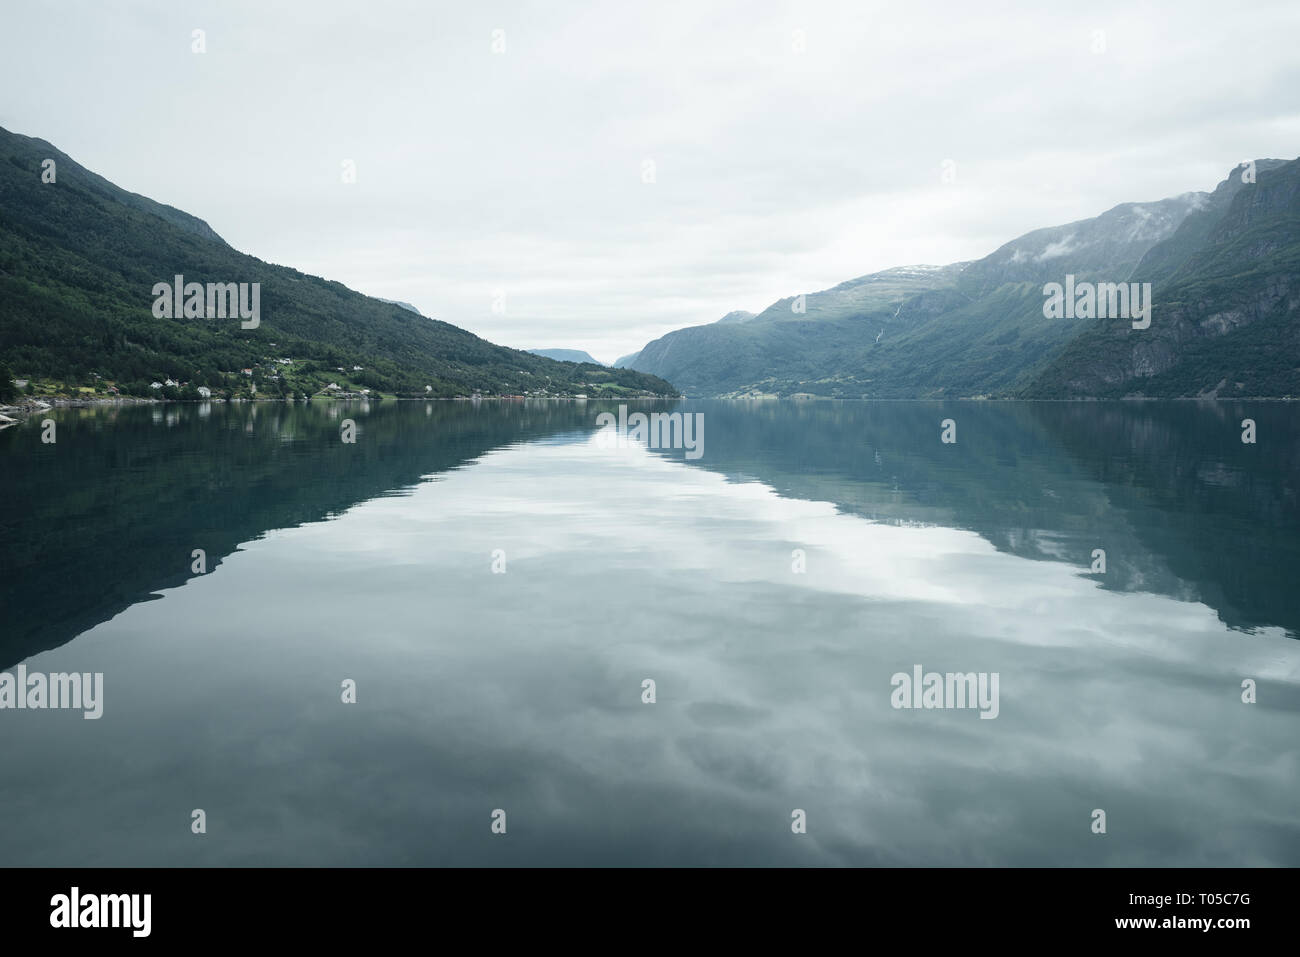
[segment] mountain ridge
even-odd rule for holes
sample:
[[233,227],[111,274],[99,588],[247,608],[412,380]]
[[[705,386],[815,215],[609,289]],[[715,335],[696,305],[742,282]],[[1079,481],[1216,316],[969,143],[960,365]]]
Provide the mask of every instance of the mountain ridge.
[[[1092,218],[1033,230],[1003,244],[981,259],[942,266],[903,266],[860,276],[819,292],[782,298],[743,323],[712,323],[675,330],[657,339],[629,358],[630,367],[669,378],[687,394],[702,396],[787,395],[796,394],[851,398],[928,398],[1042,396],[1041,374],[1086,327],[1043,318],[1043,286],[1072,274],[1080,282],[1123,282],[1173,268],[1187,268],[1189,248],[1197,246],[1217,214],[1249,183],[1235,182],[1232,172],[1210,192],[1191,191],[1157,201],[1120,203]],[[1257,177],[1268,177],[1289,161],[1264,159],[1253,161]]]
[[[99,390],[107,382],[126,394],[155,395],[149,383],[170,379],[223,394],[311,394],[332,385],[341,391],[366,389],[410,396],[447,397],[472,395],[677,395],[670,383],[635,371],[562,363],[488,342],[451,324],[356,292],[340,284],[234,250],[199,218],[119,188],[46,142],[0,128],[0,363],[16,374]],[[154,316],[152,289],[179,274],[194,282],[242,284],[260,289],[261,316],[255,329],[233,320]],[[51,158],[56,162],[54,182],[42,182],[42,162]]]
[[1300,397],[1300,202],[1300,159],[1288,162],[1255,160],[1255,183],[1232,182],[1195,219],[1186,220],[1175,234],[1153,248],[1134,271],[1134,278],[1154,284],[1153,318],[1149,329],[1139,331],[1113,320],[1100,320],[1073,340],[1022,393],[1027,398],[1213,397]]

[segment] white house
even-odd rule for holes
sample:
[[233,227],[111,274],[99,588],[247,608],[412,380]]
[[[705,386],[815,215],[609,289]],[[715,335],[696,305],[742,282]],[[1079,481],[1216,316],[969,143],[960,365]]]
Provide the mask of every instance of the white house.
[[200,397],[206,399],[211,398],[211,389],[206,386],[200,386],[196,388]]

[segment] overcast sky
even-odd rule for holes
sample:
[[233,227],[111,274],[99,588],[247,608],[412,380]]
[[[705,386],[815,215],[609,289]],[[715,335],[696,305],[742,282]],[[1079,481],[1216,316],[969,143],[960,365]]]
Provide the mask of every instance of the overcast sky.
[[[891,266],[977,258],[1030,229],[1094,215],[1118,203],[1211,188],[1241,159],[1300,155],[1300,2],[1230,3],[939,3],[621,2],[453,3],[315,0],[303,3],[150,1],[6,3],[0,22],[0,126],[43,138],[119,185],[194,213],[241,251],[396,300],[508,346],[582,348],[607,362],[664,333]],[[341,183],[343,160],[355,162],[356,183]],[[194,29],[205,30],[206,53],[192,53]],[[950,159],[956,182],[943,182]]]

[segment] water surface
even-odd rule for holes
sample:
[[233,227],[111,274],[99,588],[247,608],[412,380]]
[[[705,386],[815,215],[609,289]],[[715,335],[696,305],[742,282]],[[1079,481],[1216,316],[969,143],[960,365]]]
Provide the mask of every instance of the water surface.
[[[662,407],[705,415],[704,453],[609,447],[595,433],[600,403],[446,403],[177,405],[56,412],[57,442],[42,445],[37,421],[0,432],[0,668],[105,673],[104,717],[94,722],[68,711],[0,711],[0,865],[880,864],[1300,865],[1300,594],[1300,424],[1291,404],[694,402]],[[919,665],[931,671],[998,672],[1001,708],[993,721],[972,710],[894,710],[890,677]],[[940,443],[941,419],[957,420],[957,444]],[[1256,419],[1259,442],[1242,444],[1239,422]],[[190,833],[192,809],[206,810],[207,834]],[[356,444],[339,441],[343,418],[358,422]],[[807,812],[808,833],[790,832],[794,808]],[[1257,682],[1258,703],[1241,702],[1243,679]],[[506,810],[507,834],[491,833],[493,810]],[[357,703],[340,701],[343,679],[356,681]],[[1096,548],[1106,550],[1106,574],[1089,572]],[[1107,834],[1091,832],[1096,808],[1107,812]],[[205,549],[206,573],[192,572],[192,550]],[[642,703],[644,679],[656,681],[657,702]]]

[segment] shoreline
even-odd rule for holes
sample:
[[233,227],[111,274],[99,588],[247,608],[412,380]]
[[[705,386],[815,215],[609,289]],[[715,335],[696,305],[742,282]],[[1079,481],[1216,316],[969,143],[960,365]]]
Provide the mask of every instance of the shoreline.
[[1042,399],[1025,399],[1010,397],[904,398],[824,397],[807,395],[791,396],[774,395],[702,397],[680,396],[590,397],[550,396],[400,397],[396,396],[318,395],[308,400],[273,397],[251,397],[192,399],[175,399],[132,397],[108,397],[76,398],[53,396],[28,397],[16,404],[0,404],[0,429],[15,425],[37,414],[55,409],[142,405],[197,405],[205,403],[266,403],[307,404],[320,400],[331,402],[440,402],[529,401],[585,403],[590,402],[625,402],[685,401],[693,398],[711,401],[752,402],[790,401],[795,402],[995,402],[1102,403],[1179,402],[1214,403],[1268,402],[1285,403],[1300,402],[1298,397],[1256,396],[1226,398],[1199,396]]
[[252,397],[184,399],[173,399],[129,396],[76,398],[55,396],[31,396],[13,404],[0,404],[0,428],[17,423],[36,414],[54,409],[136,405],[200,405],[204,403],[238,404],[251,403],[307,404],[317,401],[338,402],[417,402],[550,401],[584,403],[591,401],[641,402],[664,401],[681,401],[683,396],[646,396],[598,398],[566,396],[536,396],[502,395],[439,397],[365,396],[353,394],[334,395],[317,394],[308,399],[291,399],[280,397]]

